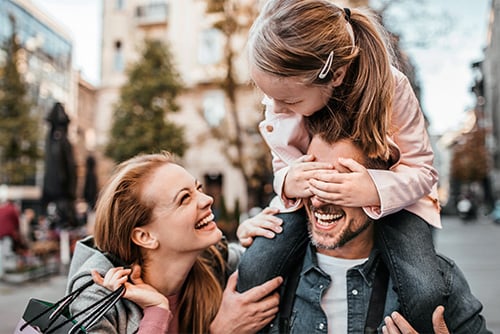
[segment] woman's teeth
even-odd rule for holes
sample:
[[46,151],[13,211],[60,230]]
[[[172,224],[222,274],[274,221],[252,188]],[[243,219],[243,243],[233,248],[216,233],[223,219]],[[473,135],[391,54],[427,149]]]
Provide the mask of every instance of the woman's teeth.
[[195,229],[200,229],[209,224],[214,219],[214,215],[212,214],[211,214],[205,218],[201,221],[195,225]]

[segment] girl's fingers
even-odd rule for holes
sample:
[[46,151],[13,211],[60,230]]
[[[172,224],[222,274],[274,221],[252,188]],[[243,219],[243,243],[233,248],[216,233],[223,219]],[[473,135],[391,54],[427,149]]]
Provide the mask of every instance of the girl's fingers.
[[267,207],[262,210],[262,213],[272,215],[279,213],[279,209],[274,207]]
[[338,158],[338,160],[339,164],[346,168],[348,172],[362,172],[366,170],[366,167],[365,167],[353,159],[349,158]]
[[91,275],[93,280],[96,284],[103,285],[103,281],[104,281],[103,277],[96,271],[98,270],[91,270]]

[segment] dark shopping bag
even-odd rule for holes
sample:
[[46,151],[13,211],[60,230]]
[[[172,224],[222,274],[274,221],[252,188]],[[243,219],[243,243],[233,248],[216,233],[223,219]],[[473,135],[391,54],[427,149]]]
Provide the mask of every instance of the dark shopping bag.
[[94,283],[90,281],[81,287],[75,290],[58,301],[53,303],[33,298],[29,301],[24,313],[13,334],[48,334],[52,333],[56,334],[69,333],[86,333],[86,328],[89,328],[97,322],[122,296],[125,290],[123,285],[118,289],[110,293],[77,314],[69,314],[69,306],[80,294],[85,289]]

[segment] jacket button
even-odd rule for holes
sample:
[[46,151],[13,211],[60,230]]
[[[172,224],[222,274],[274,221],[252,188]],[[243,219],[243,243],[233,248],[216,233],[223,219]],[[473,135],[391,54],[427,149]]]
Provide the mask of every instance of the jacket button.
[[272,132],[274,129],[272,125],[268,125],[267,124],[266,129],[268,132]]

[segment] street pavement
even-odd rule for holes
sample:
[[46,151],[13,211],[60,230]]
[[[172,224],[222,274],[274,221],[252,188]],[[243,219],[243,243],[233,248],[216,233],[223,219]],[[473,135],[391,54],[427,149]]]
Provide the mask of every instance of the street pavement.
[[[500,225],[494,224],[486,217],[481,217],[477,220],[465,223],[456,217],[443,216],[443,230],[437,230],[435,234],[435,241],[438,252],[442,253],[453,259],[463,271],[469,282],[472,291],[484,305],[483,314],[486,319],[488,328],[495,333],[500,333],[500,229]],[[0,334],[12,334],[15,327],[30,297],[55,301],[63,296],[66,282],[66,278],[63,274],[39,279],[28,283],[18,284],[7,283],[0,281]]]

